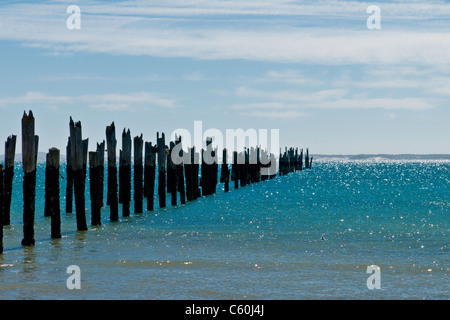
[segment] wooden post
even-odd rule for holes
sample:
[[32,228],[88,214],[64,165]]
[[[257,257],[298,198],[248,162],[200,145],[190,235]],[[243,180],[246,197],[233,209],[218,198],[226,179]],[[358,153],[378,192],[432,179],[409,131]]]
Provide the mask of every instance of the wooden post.
[[171,204],[172,206],[176,206],[177,202],[177,184],[176,167],[171,158],[172,152],[175,145],[174,141],[170,141],[170,146],[169,153],[167,157],[167,193],[171,193]]
[[51,148],[46,156],[46,199],[48,199],[47,208],[48,214],[51,218],[51,238],[61,238],[61,231],[60,208],[60,185],[59,181],[60,173],[60,150],[56,148]]
[[300,164],[299,162],[299,170],[303,170],[303,147],[300,151],[299,160]]
[[192,158],[192,148],[188,148],[188,159],[187,163],[184,163],[184,169],[186,188],[186,195],[187,201],[192,201],[193,199],[193,188],[192,171],[192,167],[193,163]]
[[84,181],[86,180],[87,174],[87,168],[88,154],[89,138],[82,140],[83,154],[83,158],[82,156],[83,162],[83,171]]
[[[179,191],[180,195],[180,200],[181,204],[185,204],[186,202],[185,186],[184,169],[183,163],[181,163],[176,165],[177,185],[177,190]],[[175,141],[176,145],[180,145],[181,148],[179,156],[182,158],[183,157],[182,142],[181,136],[175,139],[177,140]]]
[[193,187],[193,199],[197,199],[197,198],[201,197],[201,191],[199,187],[199,178],[198,176],[199,172],[200,158],[200,154],[197,152],[195,152],[195,147],[192,148],[191,159],[191,163],[193,164],[191,168],[191,172]]
[[105,141],[103,140],[99,145],[97,142],[97,146],[99,169],[99,192],[100,206],[103,207],[104,195],[104,170],[105,156],[104,158],[105,152]]
[[108,178],[107,203],[110,207],[110,221],[118,221],[119,217],[118,212],[118,202],[117,191],[118,187],[117,182],[117,162],[116,151],[117,145],[114,121],[112,124],[106,127],[107,158],[108,166],[107,170]]
[[73,188],[74,184],[73,179],[73,172],[71,150],[71,143],[70,136],[68,139],[68,143],[66,149],[66,213],[72,213],[73,207]]
[[166,192],[165,194],[166,186],[166,171],[165,167],[166,163],[166,154],[165,135],[163,132],[160,139],[159,135],[159,131],[157,134],[157,147],[158,169],[158,188],[159,202],[160,208],[166,207]]
[[89,168],[90,186],[91,208],[91,225],[96,226],[101,225],[101,210],[100,187],[100,155],[98,150],[94,152],[89,152]]
[[145,142],[145,155],[144,184],[144,192],[147,199],[147,211],[154,211],[154,189],[155,185],[156,155],[156,149],[151,142]]
[[139,136],[134,137],[134,205],[135,213],[143,213],[143,135]]
[[34,233],[35,202],[35,189],[36,167],[36,159],[37,149],[35,134],[34,135],[35,127],[35,119],[31,110],[28,115],[24,112],[22,120],[22,161],[24,174],[23,185],[23,197],[24,201],[23,222],[24,222],[23,229],[23,234],[22,245],[27,246],[31,246],[35,244]]
[[130,130],[128,128],[127,132],[124,128],[122,135],[122,150],[120,150],[119,171],[119,198],[122,194],[122,213],[125,218],[130,215],[131,188],[131,152],[132,146]]
[[310,149],[306,148],[305,161],[305,169],[308,169],[309,167],[309,150]]
[[16,145],[16,135],[10,135],[5,143],[5,166],[4,171],[5,169],[4,176],[4,202],[3,221],[3,225],[10,225],[10,214],[12,191],[13,186],[14,170],[15,155]]
[[234,189],[238,189],[239,187],[239,176],[238,157],[238,153],[239,152],[235,151],[233,153],[233,159],[231,173],[231,180],[234,181]]
[[4,249],[3,244],[3,235],[4,215],[4,194],[5,196],[4,189],[4,169],[2,164],[0,164],[0,254],[2,254]]
[[81,122],[74,123],[70,116],[70,130],[71,152],[71,158],[73,171],[74,181],[75,202],[77,226],[77,231],[87,231],[87,227],[85,211],[85,185],[84,156],[85,152],[84,152],[86,143],[82,139],[82,129]]
[[45,171],[44,190],[44,215],[45,217],[49,217],[51,216],[50,209],[50,195],[48,191],[49,185],[50,184],[49,177],[49,163],[50,162],[46,161]]
[[223,149],[222,162],[221,170],[220,181],[222,183],[224,183],[224,190],[225,192],[229,192],[229,170],[227,162],[227,149]]

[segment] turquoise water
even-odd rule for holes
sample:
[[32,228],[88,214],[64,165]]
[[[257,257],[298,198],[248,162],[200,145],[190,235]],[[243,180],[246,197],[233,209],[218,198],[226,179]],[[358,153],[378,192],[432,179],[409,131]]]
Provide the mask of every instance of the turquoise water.
[[[38,172],[35,232],[36,246],[24,248],[20,244],[22,237],[22,173],[18,164],[14,183],[11,225],[4,228],[4,254],[0,256],[0,299],[321,299],[450,299],[450,161],[332,162],[314,162],[313,170],[303,171],[234,190],[224,193],[220,184],[217,194],[171,208],[169,196],[167,208],[130,216],[115,223],[109,222],[109,207],[102,208],[102,225],[83,232],[76,232],[75,213],[65,214],[65,181],[61,178],[62,239],[50,240],[50,218],[44,217],[44,164],[40,164]],[[366,283],[368,265],[378,265],[381,271],[381,289],[368,290]],[[66,285],[68,265],[78,265],[81,270],[81,289],[69,290]],[[90,202],[86,201],[87,222],[90,223]]]

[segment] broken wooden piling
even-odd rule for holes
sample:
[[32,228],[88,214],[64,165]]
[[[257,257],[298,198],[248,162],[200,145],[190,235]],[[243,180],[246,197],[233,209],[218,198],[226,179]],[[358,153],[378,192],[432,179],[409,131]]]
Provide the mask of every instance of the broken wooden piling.
[[51,237],[55,239],[56,238],[61,238],[61,230],[60,207],[60,185],[59,181],[60,175],[60,150],[56,148],[51,148],[46,156],[46,193],[45,193],[48,217],[49,215],[51,218]]
[[100,181],[101,177],[100,172],[101,168],[100,163],[100,151],[95,151],[93,152],[89,152],[89,172],[90,186],[91,208],[91,225],[96,226],[101,225],[101,204]]
[[0,164],[0,254],[2,254],[4,249],[3,244],[3,235],[4,215],[4,194],[5,196],[4,187],[4,169],[2,164]]
[[176,166],[174,162],[172,160],[172,153],[175,146],[175,143],[171,140],[170,143],[169,153],[167,157],[167,193],[171,195],[171,204],[172,206],[176,206],[177,202],[177,183]]
[[104,140],[99,144],[98,142],[97,145],[98,158],[99,172],[99,192],[100,206],[103,207],[104,195],[104,172],[105,156],[104,158],[105,152],[105,140]]
[[134,137],[134,209],[135,213],[143,213],[143,135]]
[[73,207],[73,188],[74,184],[73,179],[73,169],[72,165],[71,146],[71,141],[69,136],[68,141],[68,143],[66,149],[66,198],[65,196],[66,202],[66,213],[72,213]]
[[119,203],[122,203],[122,214],[125,218],[130,215],[131,188],[131,134],[129,129],[126,131],[124,128],[122,135],[122,148],[119,152]]
[[151,142],[145,142],[145,157],[144,162],[145,166],[144,171],[144,195],[147,199],[147,211],[154,211],[154,193],[156,169],[156,150],[154,146],[153,147]]
[[235,151],[233,153],[233,159],[231,173],[231,180],[234,181],[234,189],[238,189],[239,187],[239,176],[238,157],[238,153],[239,152]]
[[[177,190],[180,194],[180,203],[185,205],[186,201],[185,182],[185,178],[183,162],[176,165],[177,185]],[[180,152],[178,156],[182,159],[183,159],[183,152],[184,154],[182,147],[182,140],[181,136],[177,138],[175,138],[175,144],[179,146],[180,148]]]
[[221,173],[220,178],[220,182],[223,183],[224,183],[224,190],[225,192],[229,192],[229,179],[230,177],[229,170],[227,162],[227,149],[223,149],[222,158]]
[[35,120],[32,111],[29,111],[28,116],[25,111],[22,120],[22,164],[24,173],[23,186],[23,199],[24,203],[23,210],[23,234],[22,245],[27,246],[31,246],[35,244],[34,233],[35,203],[35,192],[36,170],[37,140],[35,134]]
[[114,121],[112,124],[106,127],[107,158],[107,176],[108,174],[107,183],[108,188],[107,191],[107,203],[110,207],[110,221],[118,221],[119,217],[118,212],[118,199],[117,192],[118,188],[117,179],[117,162],[116,151],[117,145]]
[[70,129],[71,153],[71,159],[73,171],[74,182],[75,204],[76,211],[77,231],[87,231],[87,227],[85,211],[85,168],[84,170],[85,163],[84,159],[85,157],[86,143],[82,139],[82,129],[81,122],[74,123],[71,117],[69,125]]
[[15,151],[16,149],[16,135],[12,135],[7,138],[5,145],[5,156],[4,179],[4,199],[3,207],[4,205],[3,216],[3,225],[10,225],[10,217],[12,193],[14,174]]
[[163,132],[159,138],[159,131],[157,134],[157,150],[158,172],[158,186],[159,204],[160,208],[166,207],[166,192],[165,194],[166,186],[166,171],[165,167],[166,161],[166,150],[167,146],[165,144],[165,135]]

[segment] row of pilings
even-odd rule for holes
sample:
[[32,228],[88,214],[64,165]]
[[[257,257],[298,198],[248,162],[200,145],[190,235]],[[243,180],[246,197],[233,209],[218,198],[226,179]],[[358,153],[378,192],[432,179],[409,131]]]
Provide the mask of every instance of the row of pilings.
[[[109,205],[110,221],[119,221],[119,204],[121,204],[123,217],[129,216],[131,211],[130,204],[134,203],[133,211],[137,214],[144,212],[144,202],[146,198],[146,211],[155,210],[155,186],[157,182],[157,189],[159,208],[167,207],[166,198],[169,193],[171,206],[178,206],[178,199],[181,204],[216,193],[218,184],[223,183],[224,192],[230,192],[230,181],[234,181],[234,189],[276,177],[276,160],[273,154],[268,154],[259,147],[246,149],[240,152],[234,151],[232,155],[231,167],[227,161],[231,156],[223,148],[219,173],[219,149],[212,149],[212,138],[206,138],[206,148],[197,152],[194,147],[183,152],[181,137],[177,137],[167,145],[164,133],[157,133],[156,144],[144,142],[142,134],[131,139],[130,129],[122,131],[122,146],[119,152],[119,165],[117,169],[117,142],[114,122],[106,128],[106,142],[97,143],[95,151],[88,151],[89,139],[83,139],[81,122],[74,122],[70,117],[69,126],[70,134],[66,148],[66,176],[65,213],[72,213],[75,206],[77,231],[88,231],[88,224],[86,218],[86,181],[89,177],[89,190],[91,210],[91,226],[101,225],[101,208]],[[34,232],[37,161],[39,138],[35,133],[35,119],[31,111],[24,114],[22,120],[23,213],[23,246],[31,246],[35,245]],[[61,238],[60,163],[60,149],[50,148],[46,155],[45,176],[45,196],[44,215],[51,218],[51,238]],[[10,217],[16,146],[16,136],[12,135],[5,141],[5,165],[0,164],[0,253],[3,253],[3,226],[11,224]],[[278,173],[281,176],[304,168],[311,169],[312,159],[309,155],[309,149],[303,156],[303,149],[286,148],[284,153],[280,153]],[[104,201],[105,162],[106,163],[107,185],[106,205]],[[132,202],[131,182],[133,178],[134,189]]]

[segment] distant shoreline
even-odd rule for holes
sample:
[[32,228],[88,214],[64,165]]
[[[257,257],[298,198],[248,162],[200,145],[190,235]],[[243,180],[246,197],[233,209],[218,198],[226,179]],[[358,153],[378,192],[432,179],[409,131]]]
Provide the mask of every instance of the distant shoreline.
[[[313,162],[316,161],[326,160],[329,161],[346,161],[369,160],[379,161],[392,160],[450,160],[450,154],[352,154],[348,155],[342,154],[310,154],[313,158]],[[46,161],[46,154],[43,152],[38,152],[38,161]],[[20,153],[15,156],[16,161],[21,161],[22,156]],[[61,155],[61,162],[66,162],[66,155]],[[4,155],[0,155],[0,161],[4,162]]]

